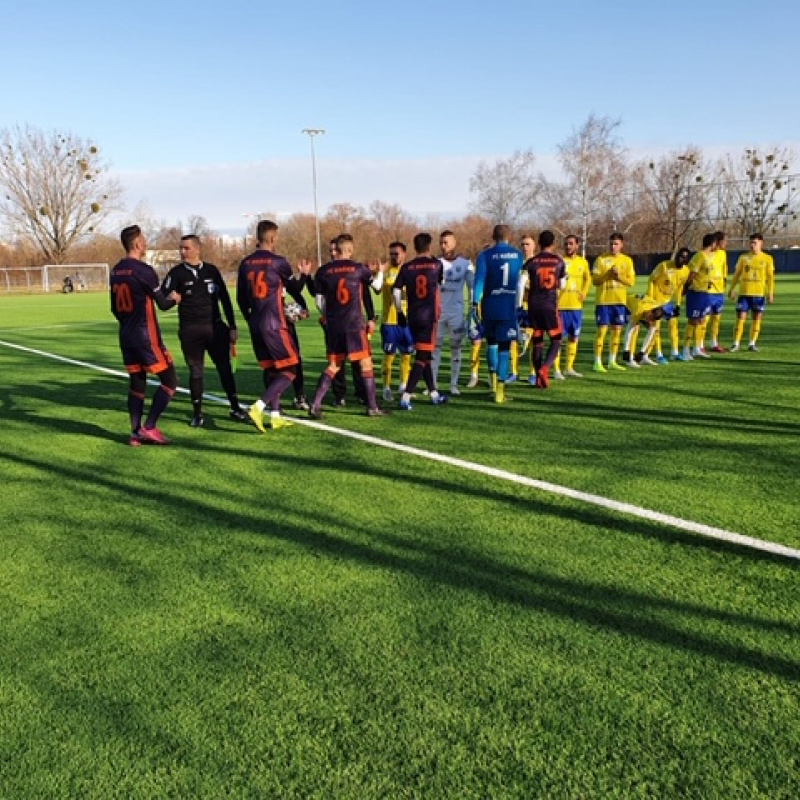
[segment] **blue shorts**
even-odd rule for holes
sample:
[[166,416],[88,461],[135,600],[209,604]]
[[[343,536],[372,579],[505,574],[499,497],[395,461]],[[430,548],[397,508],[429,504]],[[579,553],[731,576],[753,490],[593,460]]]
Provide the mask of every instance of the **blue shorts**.
[[620,304],[618,305],[598,305],[595,309],[596,324],[599,326],[623,326],[628,322],[630,315],[626,305]]
[[388,355],[392,355],[398,352],[402,354],[411,354],[414,350],[414,343],[409,328],[394,324],[381,324],[381,339],[383,352]]
[[485,337],[490,343],[505,343],[517,340],[518,336],[517,322],[516,317],[512,319],[500,320],[484,320],[483,325]]
[[679,306],[678,308],[672,300],[668,303],[664,304],[663,309],[663,319],[667,320],[679,317]]
[[740,296],[738,299],[736,308],[737,312],[744,312],[763,313],[765,306],[765,296]]
[[686,294],[686,316],[687,320],[700,320],[707,316],[710,308],[709,303],[709,296],[708,292],[689,291]]
[[709,309],[709,314],[718,315],[721,313],[724,303],[725,295],[716,293],[708,293]]
[[564,333],[570,338],[579,339],[581,332],[583,310],[563,310],[559,312]]

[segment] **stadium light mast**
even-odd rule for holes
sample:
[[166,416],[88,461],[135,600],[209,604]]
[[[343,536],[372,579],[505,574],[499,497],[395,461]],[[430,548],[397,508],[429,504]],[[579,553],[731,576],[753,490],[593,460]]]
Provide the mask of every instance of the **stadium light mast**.
[[317,186],[316,160],[315,155],[314,138],[319,135],[325,134],[325,129],[319,129],[307,128],[300,131],[304,134],[309,136],[311,148],[313,196],[317,246],[318,262],[318,267],[322,265],[321,248],[321,241],[320,226],[318,210]]

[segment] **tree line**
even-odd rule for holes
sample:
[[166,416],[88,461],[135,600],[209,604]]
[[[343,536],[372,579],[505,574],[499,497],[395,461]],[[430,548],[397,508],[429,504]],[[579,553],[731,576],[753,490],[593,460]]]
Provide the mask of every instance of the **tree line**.
[[[398,205],[376,200],[365,208],[344,202],[331,205],[319,221],[324,245],[344,230],[355,236],[359,257],[366,260],[385,258],[390,241],[410,241],[419,229],[454,231],[462,251],[473,258],[490,241],[492,225],[503,221],[520,234],[548,227],[562,236],[572,232],[581,236],[589,255],[604,249],[609,233],[618,229],[626,235],[629,250],[640,253],[673,251],[680,245],[696,247],[702,234],[712,229],[725,229],[733,245],[757,230],[786,244],[800,243],[796,208],[800,176],[793,174],[795,153],[787,147],[755,147],[721,158],[711,158],[693,145],[653,158],[633,159],[619,135],[620,121],[592,114],[556,149],[562,177],[553,180],[539,170],[532,150],[517,151],[510,156],[480,163],[470,179],[470,212],[466,216],[417,218]],[[0,130],[0,246],[1,266],[33,266],[46,263],[114,263],[120,256],[118,237],[109,224],[123,212],[123,187],[111,175],[97,144],[66,132],[45,132],[29,126]],[[196,233],[204,240],[205,258],[230,271],[253,246],[252,231],[238,239],[218,235],[200,213],[178,221],[157,220],[142,207],[135,214],[153,249],[175,250],[181,234]],[[316,259],[316,226],[313,214],[296,213],[281,221],[281,252],[291,259]]]

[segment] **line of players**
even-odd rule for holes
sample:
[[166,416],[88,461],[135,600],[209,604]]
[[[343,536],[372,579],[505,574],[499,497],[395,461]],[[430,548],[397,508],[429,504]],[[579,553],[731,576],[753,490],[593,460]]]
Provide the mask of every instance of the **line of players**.
[[[530,384],[547,389],[551,377],[582,377],[574,368],[580,334],[583,304],[592,285],[596,288],[595,372],[666,362],[660,342],[660,320],[667,317],[674,360],[708,357],[704,344],[706,322],[711,318],[711,350],[719,353],[719,322],[727,275],[724,234],[707,234],[701,250],[691,258],[686,248],[655,268],[643,297],[628,292],[636,280],[632,259],[622,252],[624,236],[612,233],[609,253],[598,256],[592,269],[579,253],[579,237],[567,236],[563,258],[555,252],[555,236],[548,230],[538,236],[538,254],[531,236],[522,237],[522,252],[510,245],[508,226],[495,226],[492,244],[479,254],[476,267],[457,253],[455,236],[450,230],[440,234],[440,257],[432,256],[432,236],[422,232],[414,238],[415,257],[406,263],[406,245],[395,241],[389,247],[389,263],[367,266],[353,260],[354,239],[346,233],[331,242],[331,260],[311,276],[311,262],[301,261],[295,269],[275,251],[279,226],[263,219],[257,229],[258,249],[240,263],[236,301],[249,327],[254,351],[264,373],[265,392],[246,412],[239,403],[228,350],[238,337],[232,305],[219,269],[200,260],[200,240],[190,235],[181,238],[182,263],[172,269],[161,287],[153,269],[141,260],[147,246],[139,226],[127,227],[120,236],[127,255],[111,272],[111,307],[120,324],[120,345],[130,380],[128,405],[131,422],[130,445],[167,443],[155,424],[174,393],[177,381],[171,358],[161,338],[153,303],[163,310],[179,305],[179,338],[189,368],[193,427],[202,427],[203,361],[207,351],[219,372],[235,420],[251,420],[262,433],[267,409],[271,429],[292,425],[280,412],[280,397],[293,383],[296,408],[319,420],[325,395],[333,385],[337,404],[344,404],[343,363],[350,359],[357,393],[369,416],[381,416],[369,340],[378,322],[371,294],[382,294],[383,399],[391,402],[393,363],[400,354],[400,409],[408,412],[417,383],[423,379],[432,405],[449,401],[437,386],[443,339],[450,338],[452,395],[458,395],[462,344],[466,333],[472,342],[470,387],[477,385],[481,342],[485,338],[490,379],[495,402],[505,402],[505,385],[517,378],[519,355],[532,343]],[[753,317],[749,349],[755,350],[765,302],[774,300],[774,267],[759,234],[752,234],[749,253],[739,259],[728,296],[741,283],[732,351],[738,349],[748,311]],[[315,298],[325,332],[328,363],[319,380],[312,404],[307,402],[295,320],[309,316],[302,291],[306,287]],[[142,421],[147,372],[161,380],[146,420]],[[678,345],[678,317],[682,295],[686,301],[688,323],[682,352]],[[561,371],[561,338],[567,332],[566,369]],[[623,326],[627,324],[622,365],[617,361]],[[636,337],[642,324],[648,329],[642,346],[637,352]],[[604,341],[611,330],[607,367],[603,363]],[[284,295],[294,298],[288,316]],[[544,333],[550,338],[544,353]],[[221,304],[228,324],[220,317]],[[465,297],[471,310],[465,314]]]

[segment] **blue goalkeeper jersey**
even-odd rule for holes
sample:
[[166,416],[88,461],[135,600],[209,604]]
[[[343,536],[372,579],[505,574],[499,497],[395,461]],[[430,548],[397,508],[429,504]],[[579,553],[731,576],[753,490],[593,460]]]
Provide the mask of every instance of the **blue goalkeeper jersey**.
[[524,259],[522,253],[508,243],[499,243],[481,252],[477,258],[474,288],[474,302],[480,305],[483,320],[509,321],[516,320],[516,300],[517,286]]

